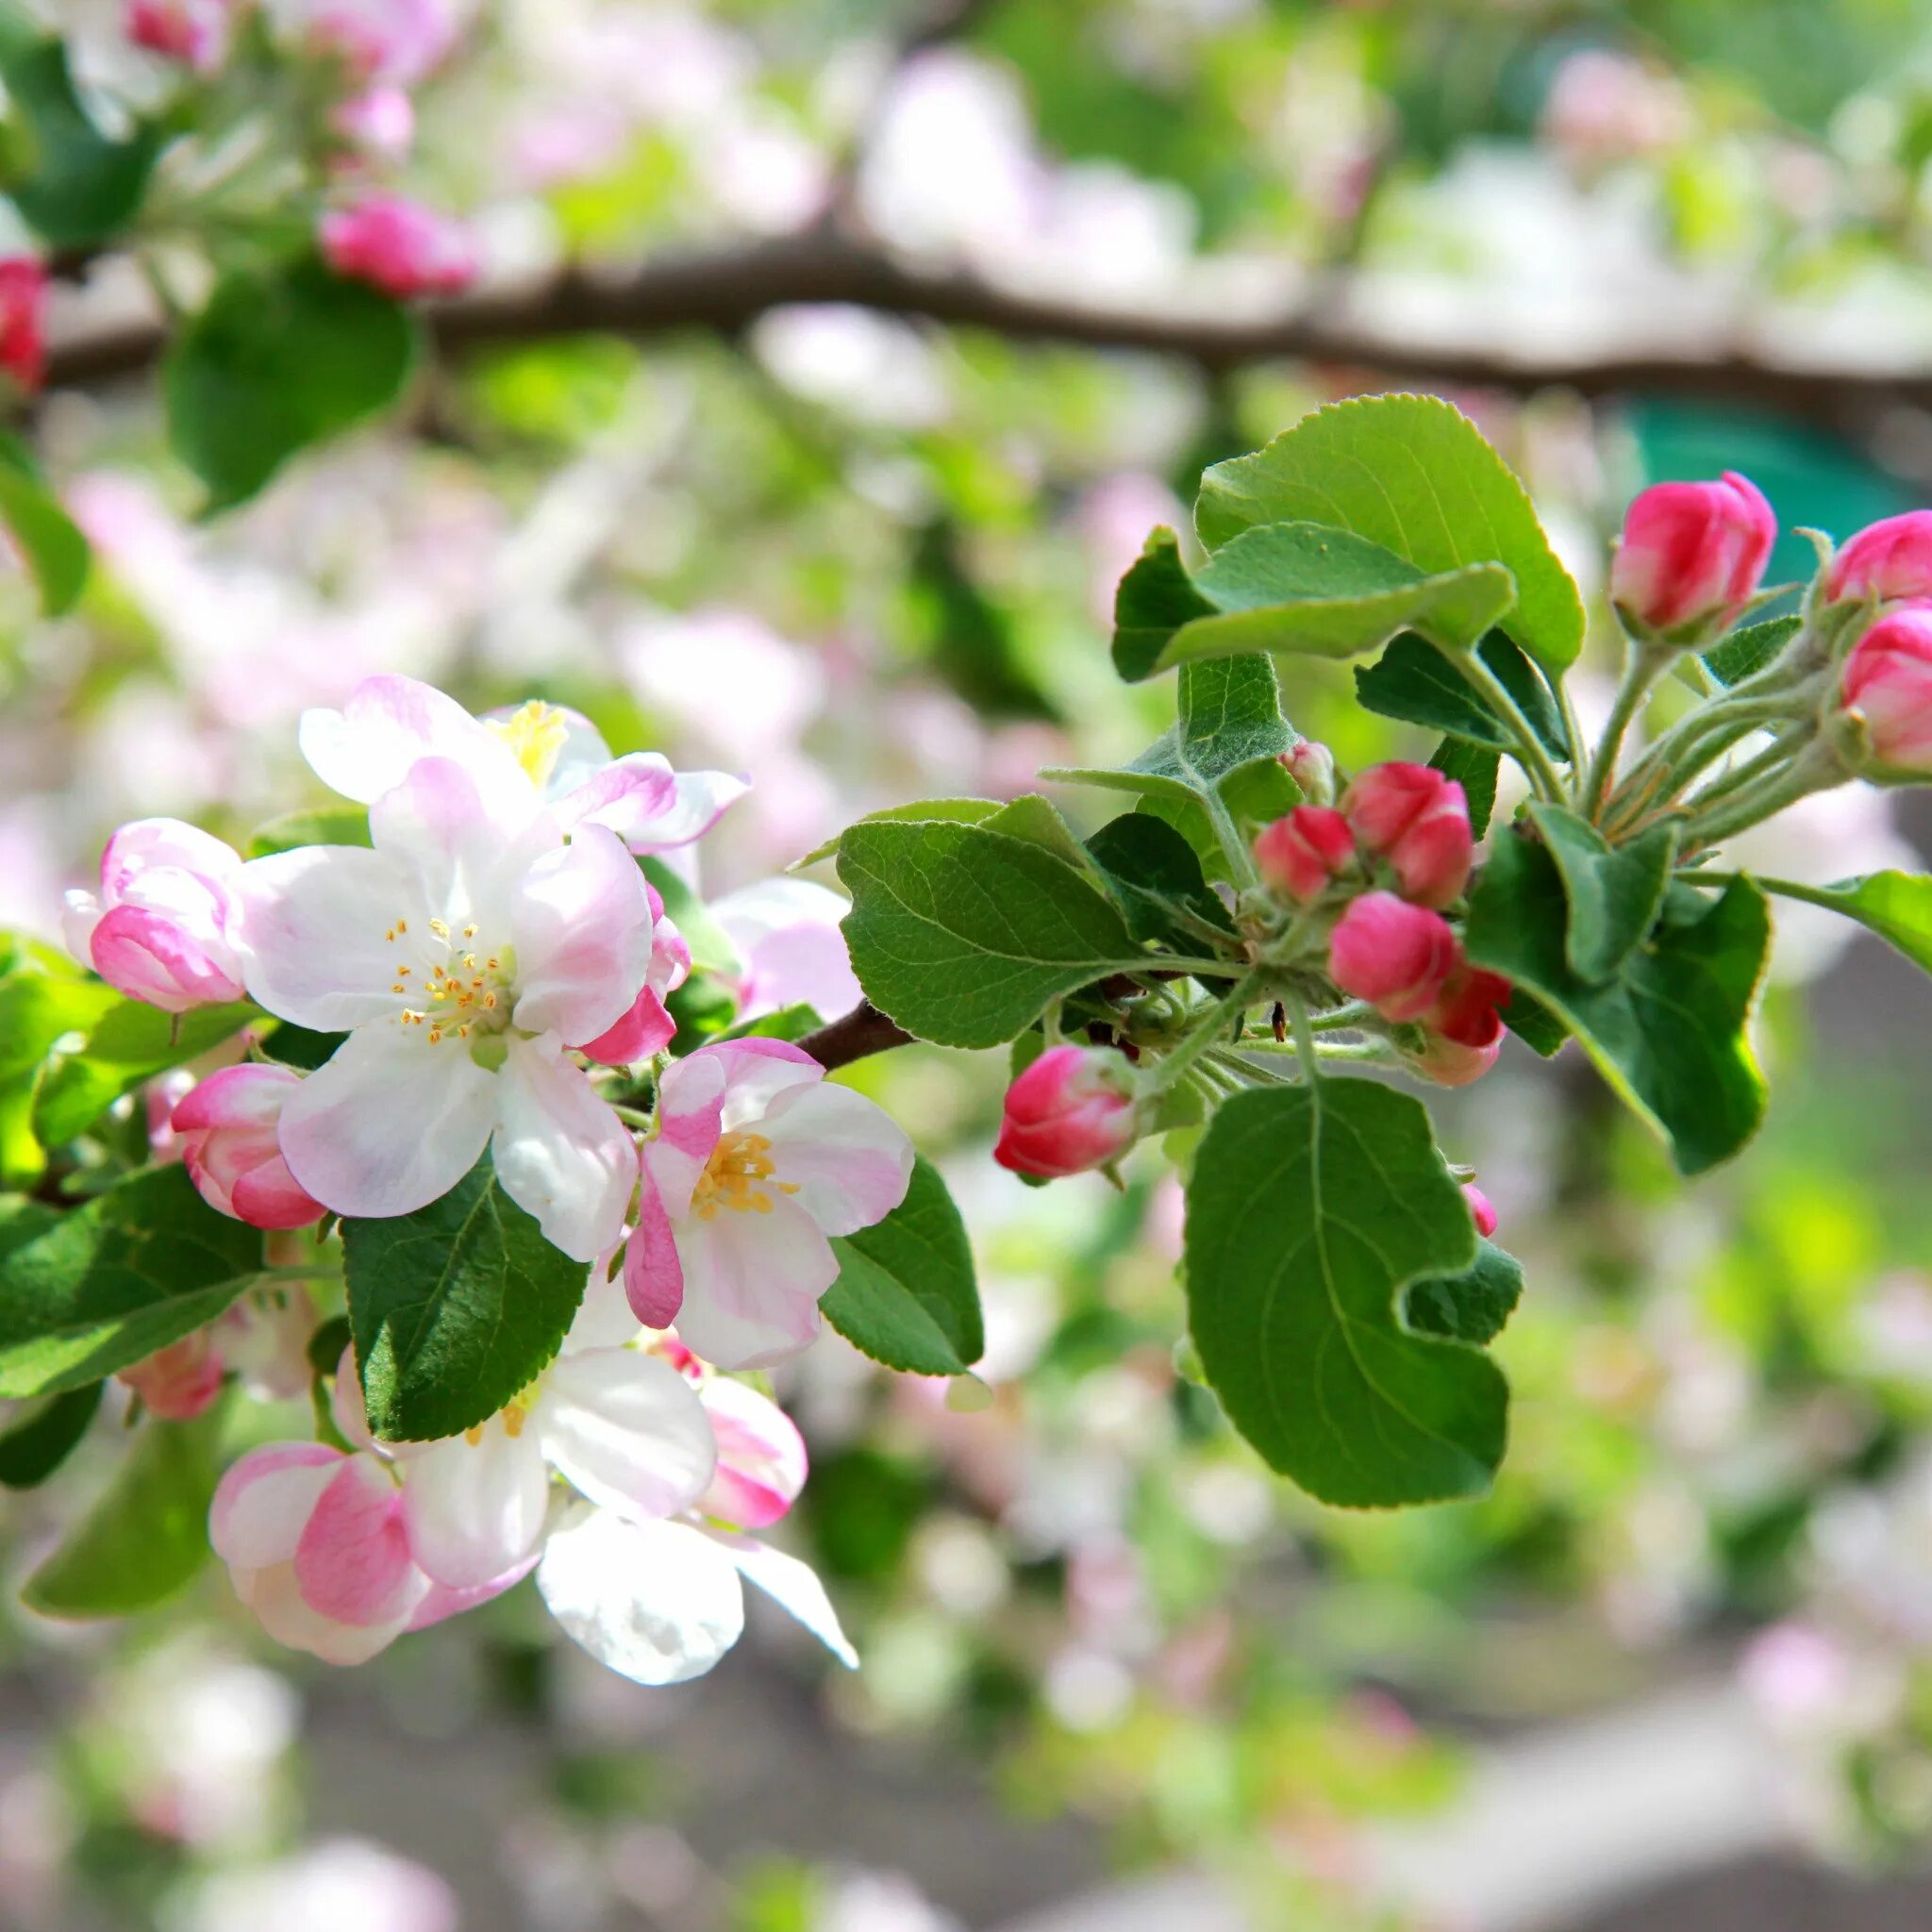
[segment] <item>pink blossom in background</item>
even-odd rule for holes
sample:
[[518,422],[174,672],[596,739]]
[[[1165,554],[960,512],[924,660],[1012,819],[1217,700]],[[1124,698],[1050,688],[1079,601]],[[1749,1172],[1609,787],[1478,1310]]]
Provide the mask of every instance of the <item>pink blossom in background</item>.
[[447,1882],[426,1866],[365,1840],[332,1838],[264,1865],[235,1865],[203,1877],[190,1890],[181,1932],[459,1932],[458,1897]]
[[341,103],[332,112],[331,125],[352,145],[375,158],[394,162],[406,158],[414,142],[416,122],[414,106],[408,92],[396,86],[377,86]]
[[346,62],[359,79],[410,87],[423,80],[452,53],[463,28],[463,17],[455,0],[264,0],[270,16],[283,35]]
[[222,1213],[265,1230],[305,1227],[322,1218],[325,1207],[297,1185],[280,1151],[276,1129],[285,1105],[301,1089],[301,1076],[289,1068],[248,1062],[223,1069],[199,1083],[176,1107],[171,1123],[193,1183],[204,1199]]
[[115,1378],[133,1391],[155,1416],[166,1421],[187,1421],[207,1412],[220,1393],[225,1367],[209,1330],[205,1327],[118,1372]]
[[1118,473],[1092,485],[1081,499],[1075,513],[1089,565],[1089,608],[1096,622],[1111,626],[1119,580],[1141,555],[1151,531],[1160,525],[1178,530],[1186,527],[1188,519],[1170,487],[1157,475],[1132,471]]
[[707,908],[712,920],[731,942],[741,963],[737,975],[725,975],[737,996],[739,1021],[760,1017],[795,1004],[810,1005],[825,1020],[839,1017],[854,1008],[862,998],[841,924],[850,903],[831,890],[799,878],[778,877],[752,884],[713,902]]
[[1540,133],[1572,165],[1587,173],[1614,162],[1654,154],[1685,139],[1690,131],[1690,108],[1679,81],[1635,57],[1607,48],[1589,47],[1571,54],[1558,68],[1540,118]]
[[130,42],[169,58],[177,60],[203,74],[214,72],[225,58],[237,0],[128,0],[124,18],[124,28]]
[[475,243],[465,226],[425,205],[399,194],[371,193],[348,207],[323,215],[318,234],[324,257],[338,275],[367,282],[396,298],[459,293],[475,279],[480,264]]
[[24,391],[37,391],[44,378],[46,366],[45,316],[48,277],[44,265],[35,257],[18,256],[0,258],[0,366]]

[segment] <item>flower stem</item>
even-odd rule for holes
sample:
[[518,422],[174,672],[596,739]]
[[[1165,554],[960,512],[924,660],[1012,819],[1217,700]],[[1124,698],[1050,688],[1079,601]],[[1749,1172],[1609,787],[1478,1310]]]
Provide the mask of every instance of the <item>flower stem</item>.
[[1247,1006],[1252,1004],[1263,980],[1263,974],[1252,972],[1245,974],[1227,993],[1210,1003],[1205,1014],[1158,1063],[1156,1081],[1161,1089],[1172,1085],[1190,1070],[1197,1060],[1214,1047],[1220,1035]]
[[1479,652],[1473,647],[1457,655],[1456,663],[1466,678],[1484,694],[1517,739],[1517,749],[1512,753],[1540,792],[1554,802],[1561,802],[1568,794],[1568,785],[1513,695],[1481,658]]
[[1669,660],[1664,653],[1633,642],[1626,666],[1591,765],[1583,800],[1584,815],[1594,823],[1598,818],[1610,787],[1624,737]]
[[1692,817],[1686,843],[1699,848],[1710,846],[1770,817],[1806,796],[1845,783],[1847,775],[1829,748],[1814,743],[1795,758],[1784,774],[1747,787],[1722,802],[1718,809],[1706,818]]

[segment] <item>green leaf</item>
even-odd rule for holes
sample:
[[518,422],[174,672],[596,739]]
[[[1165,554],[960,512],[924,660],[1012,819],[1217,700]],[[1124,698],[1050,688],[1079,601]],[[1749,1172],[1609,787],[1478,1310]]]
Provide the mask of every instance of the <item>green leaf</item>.
[[1184,835],[1159,819],[1137,810],[1114,819],[1089,841],[1087,849],[1124,914],[1133,938],[1185,954],[1200,948],[1205,937],[1191,919],[1233,938],[1236,927],[1221,900],[1206,886],[1200,858]]
[[1713,904],[1699,903],[1693,893],[1670,892],[1652,938],[1630,954],[1617,978],[1593,986],[1573,972],[1565,948],[1570,908],[1561,874],[1549,850],[1520,836],[1499,839],[1475,890],[1464,941],[1472,962],[1505,974],[1543,1000],[1579,1039],[1615,1091],[1667,1141],[1681,1173],[1698,1174],[1735,1154],[1755,1132],[1764,1113],[1765,1088],[1745,1031],[1769,948],[1770,922],[1764,896],[1748,880],[1735,880]]
[[907,1198],[881,1223],[832,1241],[841,1264],[841,1274],[820,1304],[828,1322],[852,1344],[882,1366],[928,1376],[966,1374],[984,1351],[983,1326],[973,1256],[963,1223],[941,1176],[924,1158],[917,1158]]
[[1025,794],[1004,805],[981,822],[985,829],[1033,843],[1085,874],[1091,874],[1091,858],[1056,806],[1040,794]]
[[63,42],[25,31],[16,15],[0,28],[0,79],[5,81],[8,111],[0,184],[26,222],[57,248],[85,248],[108,240],[126,225],[142,203],[159,145],[158,130],[143,125],[126,141],[110,140],[94,125],[75,90]]
[[173,1165],[130,1174],[76,1209],[64,1211],[18,1198],[0,1203],[0,1396],[22,1397],[59,1392],[100,1379],[176,1341],[221,1314],[261,1272],[261,1234],[202,1203],[184,1169]]
[[1502,1015],[1507,1027],[1542,1058],[1553,1058],[1571,1036],[1568,1026],[1557,1013],[1518,985]]
[[298,810],[275,817],[258,827],[250,837],[247,858],[258,858],[314,845],[371,846],[368,808],[342,806]]
[[1430,575],[1485,562],[1504,566],[1515,579],[1516,602],[1502,625],[1526,652],[1553,673],[1561,673],[1578,657],[1584,633],[1584,611],[1576,588],[1551,548],[1521,483],[1468,419],[1445,401],[1426,396],[1389,395],[1353,400],[1317,410],[1253,456],[1224,462],[1206,472],[1195,515],[1203,542],[1215,551],[1253,525],[1307,521],[1340,525],[1382,545]]
[[856,974],[871,1003],[910,1033],[942,1044],[986,1048],[1009,1041],[1032,1023],[1051,999],[1137,963],[1137,949],[1119,913],[1080,871],[1039,845],[976,825],[934,822],[859,824],[847,831],[840,852],[839,875],[855,903],[843,924]]
[[[1115,664],[1131,663],[1151,666],[1174,633],[1196,619],[1216,615],[1217,607],[1196,587],[1181,556],[1176,534],[1168,527],[1158,527],[1147,539],[1141,554],[1122,579],[1115,595],[1113,651]],[[1132,675],[1137,677],[1148,675],[1143,669]]]
[[1480,1239],[1474,1266],[1460,1274],[1421,1281],[1408,1290],[1405,1306],[1407,1324],[1415,1331],[1484,1347],[1502,1331],[1520,1300],[1523,1285],[1522,1264],[1488,1239]]
[[59,616],[72,609],[85,589],[91,570],[92,553],[86,539],[46,484],[27,446],[9,432],[0,431],[0,513],[36,579],[43,610],[49,616]]
[[1725,687],[1733,687],[1773,663],[1802,626],[1802,618],[1783,615],[1734,631],[1702,658],[1702,662]]
[[282,1022],[269,1029],[262,1037],[260,1051],[268,1058],[279,1064],[304,1071],[313,1071],[325,1063],[347,1038],[347,1033],[321,1033]]
[[231,1039],[261,1012],[247,1001],[203,1008],[174,1016],[143,1002],[119,998],[89,1027],[77,1050],[54,1057],[42,1076],[34,1108],[34,1125],[44,1145],[58,1147],[86,1131],[114,1102],[157,1074],[189,1061]]
[[1761,876],[1756,882],[1766,891],[1824,908],[1861,924],[1919,966],[1932,972],[1932,876],[1891,870],[1820,887]]
[[[1479,745],[1508,751],[1516,744],[1515,733],[1456,665],[1455,659],[1416,635],[1398,637],[1375,663],[1354,672],[1357,699],[1365,708],[1379,715],[1444,732]],[[1570,755],[1561,714],[1536,668],[1503,631],[1492,631],[1482,642],[1478,655],[1514,698],[1544,747],[1565,762]]]
[[1433,1141],[1427,1113],[1413,1096],[1359,1079],[1320,1078],[1302,1087],[1245,1091],[1224,1103],[1208,1124],[1196,1159],[1187,1205],[1186,1268],[1191,1327],[1206,1373],[1237,1427],[1274,1467],[1325,1502],[1352,1507],[1384,1507],[1476,1495],[1486,1490],[1504,1451],[1507,1390],[1499,1370],[1476,1349],[1411,1332],[1397,1320],[1399,1298],[1413,1282],[1466,1274],[1476,1264],[1477,1243],[1468,1207]]
[[45,1171],[45,1151],[34,1126],[35,1105],[45,1062],[58,1041],[69,1035],[84,1032],[120,1000],[113,990],[92,978],[84,978],[63,961],[42,960],[31,955],[0,979],[0,1184],[15,1187],[30,1186]]
[[58,1469],[85,1435],[99,1406],[105,1384],[94,1382],[56,1395],[37,1406],[31,1414],[13,1423],[0,1437],[0,1486],[15,1490],[31,1489],[44,1482]]
[[1426,575],[1384,547],[1345,531],[1312,522],[1262,525],[1241,532],[1198,573],[1194,582],[1215,613],[1192,619],[1149,652],[1156,634],[1143,630],[1115,643],[1114,659],[1119,674],[1130,683],[1185,663],[1258,652],[1345,658],[1376,648],[1403,631],[1413,629],[1448,648],[1471,648],[1513,603],[1514,586],[1507,570],[1487,562]]
[[172,446],[209,491],[210,508],[228,508],[256,494],[292,456],[387,409],[398,399],[414,367],[420,331],[403,306],[365,284],[337,276],[313,256],[272,267],[232,269],[220,279],[202,310],[179,332],[167,355],[162,378]]
[[688,946],[694,969],[736,978],[744,969],[736,948],[691,886],[658,857],[644,857],[637,861],[644,875],[658,893],[666,913]]
[[147,1421],[106,1492],[25,1585],[23,1602],[41,1615],[65,1619],[92,1619],[133,1614],[162,1603],[189,1583],[209,1556],[207,1521],[219,1476],[218,1455],[223,1404],[190,1422]]
[[342,1223],[348,1308],[371,1431],[390,1441],[425,1441],[456,1435],[489,1419],[511,1402],[554,1358],[582,1300],[589,1271],[546,1242],[535,1220],[507,1197],[487,1156],[450,1193],[408,1216]]
[[1610,979],[1649,931],[1659,911],[1675,859],[1678,836],[1675,826],[1660,824],[1621,846],[1612,847],[1592,824],[1566,808],[1538,801],[1527,808],[1562,877],[1569,908],[1565,950],[1569,967],[1579,978],[1594,983]]
[[[855,824],[909,821],[951,821],[969,824],[981,824],[1002,810],[1002,801],[974,798],[944,798],[919,801],[885,808],[865,815]],[[786,871],[795,873],[836,856],[844,834],[841,831],[789,866]]]
[[1469,810],[1474,837],[1479,841],[1488,832],[1495,803],[1501,754],[1455,737],[1445,737],[1429,760],[1430,766],[1462,784]]

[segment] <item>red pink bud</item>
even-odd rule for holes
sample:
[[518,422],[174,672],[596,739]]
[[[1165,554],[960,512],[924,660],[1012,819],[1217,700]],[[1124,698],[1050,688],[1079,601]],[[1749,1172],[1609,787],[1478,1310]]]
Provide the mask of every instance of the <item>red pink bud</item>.
[[1901,607],[1873,625],[1850,653],[1841,676],[1840,703],[1847,713],[1862,722],[1873,756],[1890,767],[1932,774],[1932,603]]
[[1006,1096],[1005,1114],[993,1158],[1012,1171],[1045,1178],[1061,1177],[1101,1166],[1126,1151],[1138,1137],[1138,1110],[1132,1069],[1119,1053],[1067,1044],[1048,1049],[1014,1080]]
[[1460,784],[1430,767],[1397,761],[1380,765],[1361,774],[1344,792],[1341,806],[1360,845],[1384,858],[1393,870],[1404,898],[1437,910],[1453,903],[1465,888],[1473,860],[1474,840],[1465,793]]
[[1336,763],[1326,745],[1299,737],[1289,752],[1281,755],[1280,761],[1297,784],[1308,803],[1326,806],[1334,798],[1336,786]]
[[187,1422],[202,1414],[211,1406],[220,1392],[225,1372],[224,1362],[208,1329],[203,1328],[119,1372],[116,1378],[134,1391],[158,1419]]
[[1932,510],[1916,510],[1876,522],[1855,534],[1836,555],[1827,580],[1827,595],[1833,602],[1873,596],[1884,601],[1932,598]]
[[222,1070],[200,1083],[175,1108],[172,1123],[192,1179],[205,1200],[222,1213],[263,1229],[288,1229],[310,1225],[325,1209],[297,1184],[281,1156],[276,1125],[284,1104],[300,1085],[300,1075],[284,1067],[249,1063]]
[[234,0],[128,0],[124,16],[124,30],[129,42],[206,74],[219,67],[226,52]]
[[1384,1017],[1400,1023],[1421,1020],[1436,1006],[1459,960],[1459,946],[1452,928],[1437,912],[1407,903],[1391,892],[1374,891],[1350,903],[1331,938],[1329,972],[1338,988],[1374,1006]]
[[375,193],[324,216],[320,228],[321,248],[330,266],[341,275],[366,282],[397,298],[459,292],[473,281],[479,267],[474,244],[460,225],[422,204],[398,194]]
[[1466,1202],[1470,1208],[1478,1234],[1485,1239],[1493,1237],[1499,1225],[1499,1219],[1493,1207],[1482,1191],[1473,1183],[1463,1183],[1462,1191]]
[[0,366],[24,391],[37,391],[44,379],[46,369],[45,325],[44,317],[48,276],[44,265],[30,256],[17,256],[0,259]]
[[1343,813],[1328,807],[1302,805],[1266,827],[1255,841],[1254,855],[1260,876],[1271,888],[1302,905],[1320,897],[1334,876],[1349,866],[1355,858],[1355,837]]
[[1625,616],[1653,631],[1675,631],[1687,626],[1730,622],[1759,587],[1777,532],[1775,514],[1757,488],[1739,473],[1727,472],[1719,482],[1658,484],[1641,492],[1630,505],[1611,573],[1611,600]]
[[1474,1049],[1488,1049],[1499,1043],[1503,1031],[1501,1010],[1509,1005],[1513,990],[1509,982],[1502,976],[1458,960],[1435,1005],[1425,1017],[1431,1029],[1453,1042]]
[[1460,1043],[1441,1034],[1430,1032],[1421,1051],[1406,1056],[1407,1065],[1415,1072],[1435,1084],[1453,1089],[1468,1086],[1489,1074],[1501,1053],[1501,1036],[1485,1047],[1474,1047]]

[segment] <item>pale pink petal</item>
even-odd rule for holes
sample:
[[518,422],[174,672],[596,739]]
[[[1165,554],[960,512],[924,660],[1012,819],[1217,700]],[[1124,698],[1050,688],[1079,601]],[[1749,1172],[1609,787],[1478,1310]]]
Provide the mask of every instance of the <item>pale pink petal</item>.
[[724,1069],[725,1086],[721,1117],[724,1131],[751,1127],[761,1120],[777,1095],[791,1089],[823,1081],[824,1069],[799,1046],[783,1041],[755,1037],[713,1044],[690,1057],[691,1062],[712,1058]]
[[466,1435],[441,1441],[408,1463],[403,1487],[404,1514],[412,1557],[433,1581],[458,1590],[477,1590],[532,1557],[541,1537],[548,1502],[548,1476],[536,1435],[518,1419],[519,1434],[510,1435],[504,1417],[493,1417],[470,1440]]
[[665,1328],[676,1320],[684,1296],[684,1278],[675,1236],[653,1174],[648,1147],[636,1224],[625,1249],[624,1282],[629,1307],[639,1322],[651,1328]]
[[711,904],[708,909],[744,962],[738,1018],[749,1020],[797,1003],[811,1006],[824,1017],[838,1017],[857,1006],[863,995],[852,968],[841,923],[850,903],[827,888],[798,878],[775,878],[756,883]]
[[750,788],[744,780],[718,773],[675,774],[667,760],[658,754],[632,754],[607,766],[561,801],[559,810],[569,821],[607,824],[633,853],[644,856],[689,844],[700,837]]
[[291,1560],[304,1526],[320,1497],[345,1460],[339,1451],[316,1442],[291,1441],[270,1444],[247,1453],[225,1473],[216,1490],[209,1511],[209,1539],[216,1555],[225,1562],[242,1569],[258,1569]]
[[658,1132],[643,1145],[643,1163],[648,1186],[655,1186],[667,1214],[679,1219],[688,1211],[697,1183],[721,1136],[728,1063],[706,1050],[672,1062],[662,1073],[658,1090]]
[[654,1686],[683,1682],[708,1672],[736,1643],[743,1625],[743,1597],[737,1567],[728,1554],[698,1530],[674,1523],[630,1523],[608,1511],[587,1509],[550,1538],[537,1574],[538,1590],[558,1624],[592,1657],[632,1681]]
[[[425,758],[412,766],[400,783],[379,798],[369,813],[374,849],[408,867],[418,883],[421,903],[450,917],[503,924],[517,883],[546,854],[562,857],[561,833],[526,782],[520,791],[488,791],[467,766],[448,758]],[[485,942],[496,945],[514,932],[484,931]]]
[[789,1613],[823,1643],[848,1669],[858,1669],[858,1658],[816,1573],[799,1559],[748,1538],[718,1535],[717,1540],[735,1563],[741,1574]]
[[239,855],[225,842],[181,820],[152,818],[124,824],[108,840],[99,863],[102,897],[110,900],[123,896],[139,874],[151,869],[169,868],[203,875],[211,880],[230,879],[242,864]]
[[610,1028],[593,1040],[579,1043],[576,1050],[604,1065],[631,1066],[655,1056],[670,1044],[677,1027],[658,993],[647,988],[640,992],[632,1008]]
[[655,1519],[675,1514],[696,1501],[710,1482],[716,1462],[712,1429],[697,1395],[671,1364],[630,1348],[587,1350],[559,1357],[545,1378],[532,1421],[550,1464],[591,1502],[634,1519]]
[[538,1221],[546,1239],[565,1255],[587,1263],[617,1243],[639,1174],[636,1141],[577,1067],[564,1058],[555,1039],[513,1042],[497,1080],[496,1125],[491,1146],[496,1173],[509,1197]]
[[641,1324],[629,1308],[622,1282],[609,1277],[610,1254],[605,1254],[592,1264],[583,1299],[563,1342],[561,1353],[566,1356],[591,1349],[625,1347],[641,1339]]
[[409,1000],[392,991],[398,964],[408,963],[420,976],[431,957],[421,950],[427,932],[398,932],[398,922],[418,909],[418,892],[408,871],[394,859],[365,848],[310,846],[250,862],[239,874],[243,974],[251,996],[278,1017],[324,1033],[342,1031],[399,1013]]
[[377,675],[359,684],[340,711],[319,708],[303,713],[297,738],[304,757],[324,783],[345,797],[369,805],[402,782],[417,759],[431,756],[456,759],[486,783],[513,793],[518,786],[530,791],[529,782],[504,742],[444,693],[425,684],[400,675]]
[[699,1391],[717,1443],[717,1474],[700,1507],[708,1515],[744,1529],[765,1528],[785,1515],[804,1487],[808,1473],[808,1454],[802,1435],[778,1406],[744,1383],[715,1375]]
[[680,1339],[700,1356],[724,1368],[762,1367],[793,1356],[813,1341],[819,1330],[818,1300],[839,1276],[839,1259],[810,1216],[788,1197],[777,1197],[767,1213],[721,1210],[708,1219],[693,1216],[677,1226],[677,1242],[685,1278],[685,1297],[676,1320]]
[[163,916],[129,904],[109,908],[92,927],[87,958],[102,977],[122,992],[169,1012],[182,1012],[198,1006],[240,999],[244,990],[234,957],[224,943],[216,951]]
[[496,1120],[498,1077],[477,1066],[462,1041],[452,1037],[431,1045],[425,1029],[392,1023],[356,1031],[284,1106],[279,1132],[281,1151],[294,1178],[305,1191],[338,1214],[359,1218],[384,1218],[409,1213],[448,1192],[480,1159]]
[[511,1570],[483,1585],[458,1591],[432,1581],[430,1590],[416,1607],[408,1626],[410,1631],[420,1630],[488,1603],[513,1587],[534,1569],[541,1554],[541,1545]]
[[341,1623],[318,1612],[305,1600],[292,1560],[263,1569],[236,1573],[233,1579],[238,1597],[253,1611],[270,1637],[287,1646],[308,1652],[329,1663],[344,1667],[363,1664],[383,1650],[408,1626],[407,1617],[362,1627]]
[[771,1155],[778,1180],[799,1191],[794,1197],[827,1235],[846,1235],[883,1220],[905,1197],[912,1172],[914,1148],[903,1129],[876,1104],[847,1088],[825,1084],[793,1089],[775,1096],[758,1129],[772,1142]]
[[361,1627],[406,1620],[427,1590],[427,1580],[411,1559],[399,1491],[385,1465],[364,1453],[349,1458],[324,1491],[302,1532],[294,1556],[295,1577],[305,1602],[323,1618]]
[[650,967],[654,919],[641,872],[615,837],[599,826],[579,827],[569,846],[542,858],[531,868],[519,888],[511,916],[511,937],[518,958],[516,1024],[526,1032],[558,1032],[569,1042],[594,1040],[629,1012]]
[[341,1437],[357,1449],[375,1450],[377,1445],[367,1423],[366,1404],[357,1370],[352,1345],[344,1345],[330,1388],[330,1407],[332,1419]]

